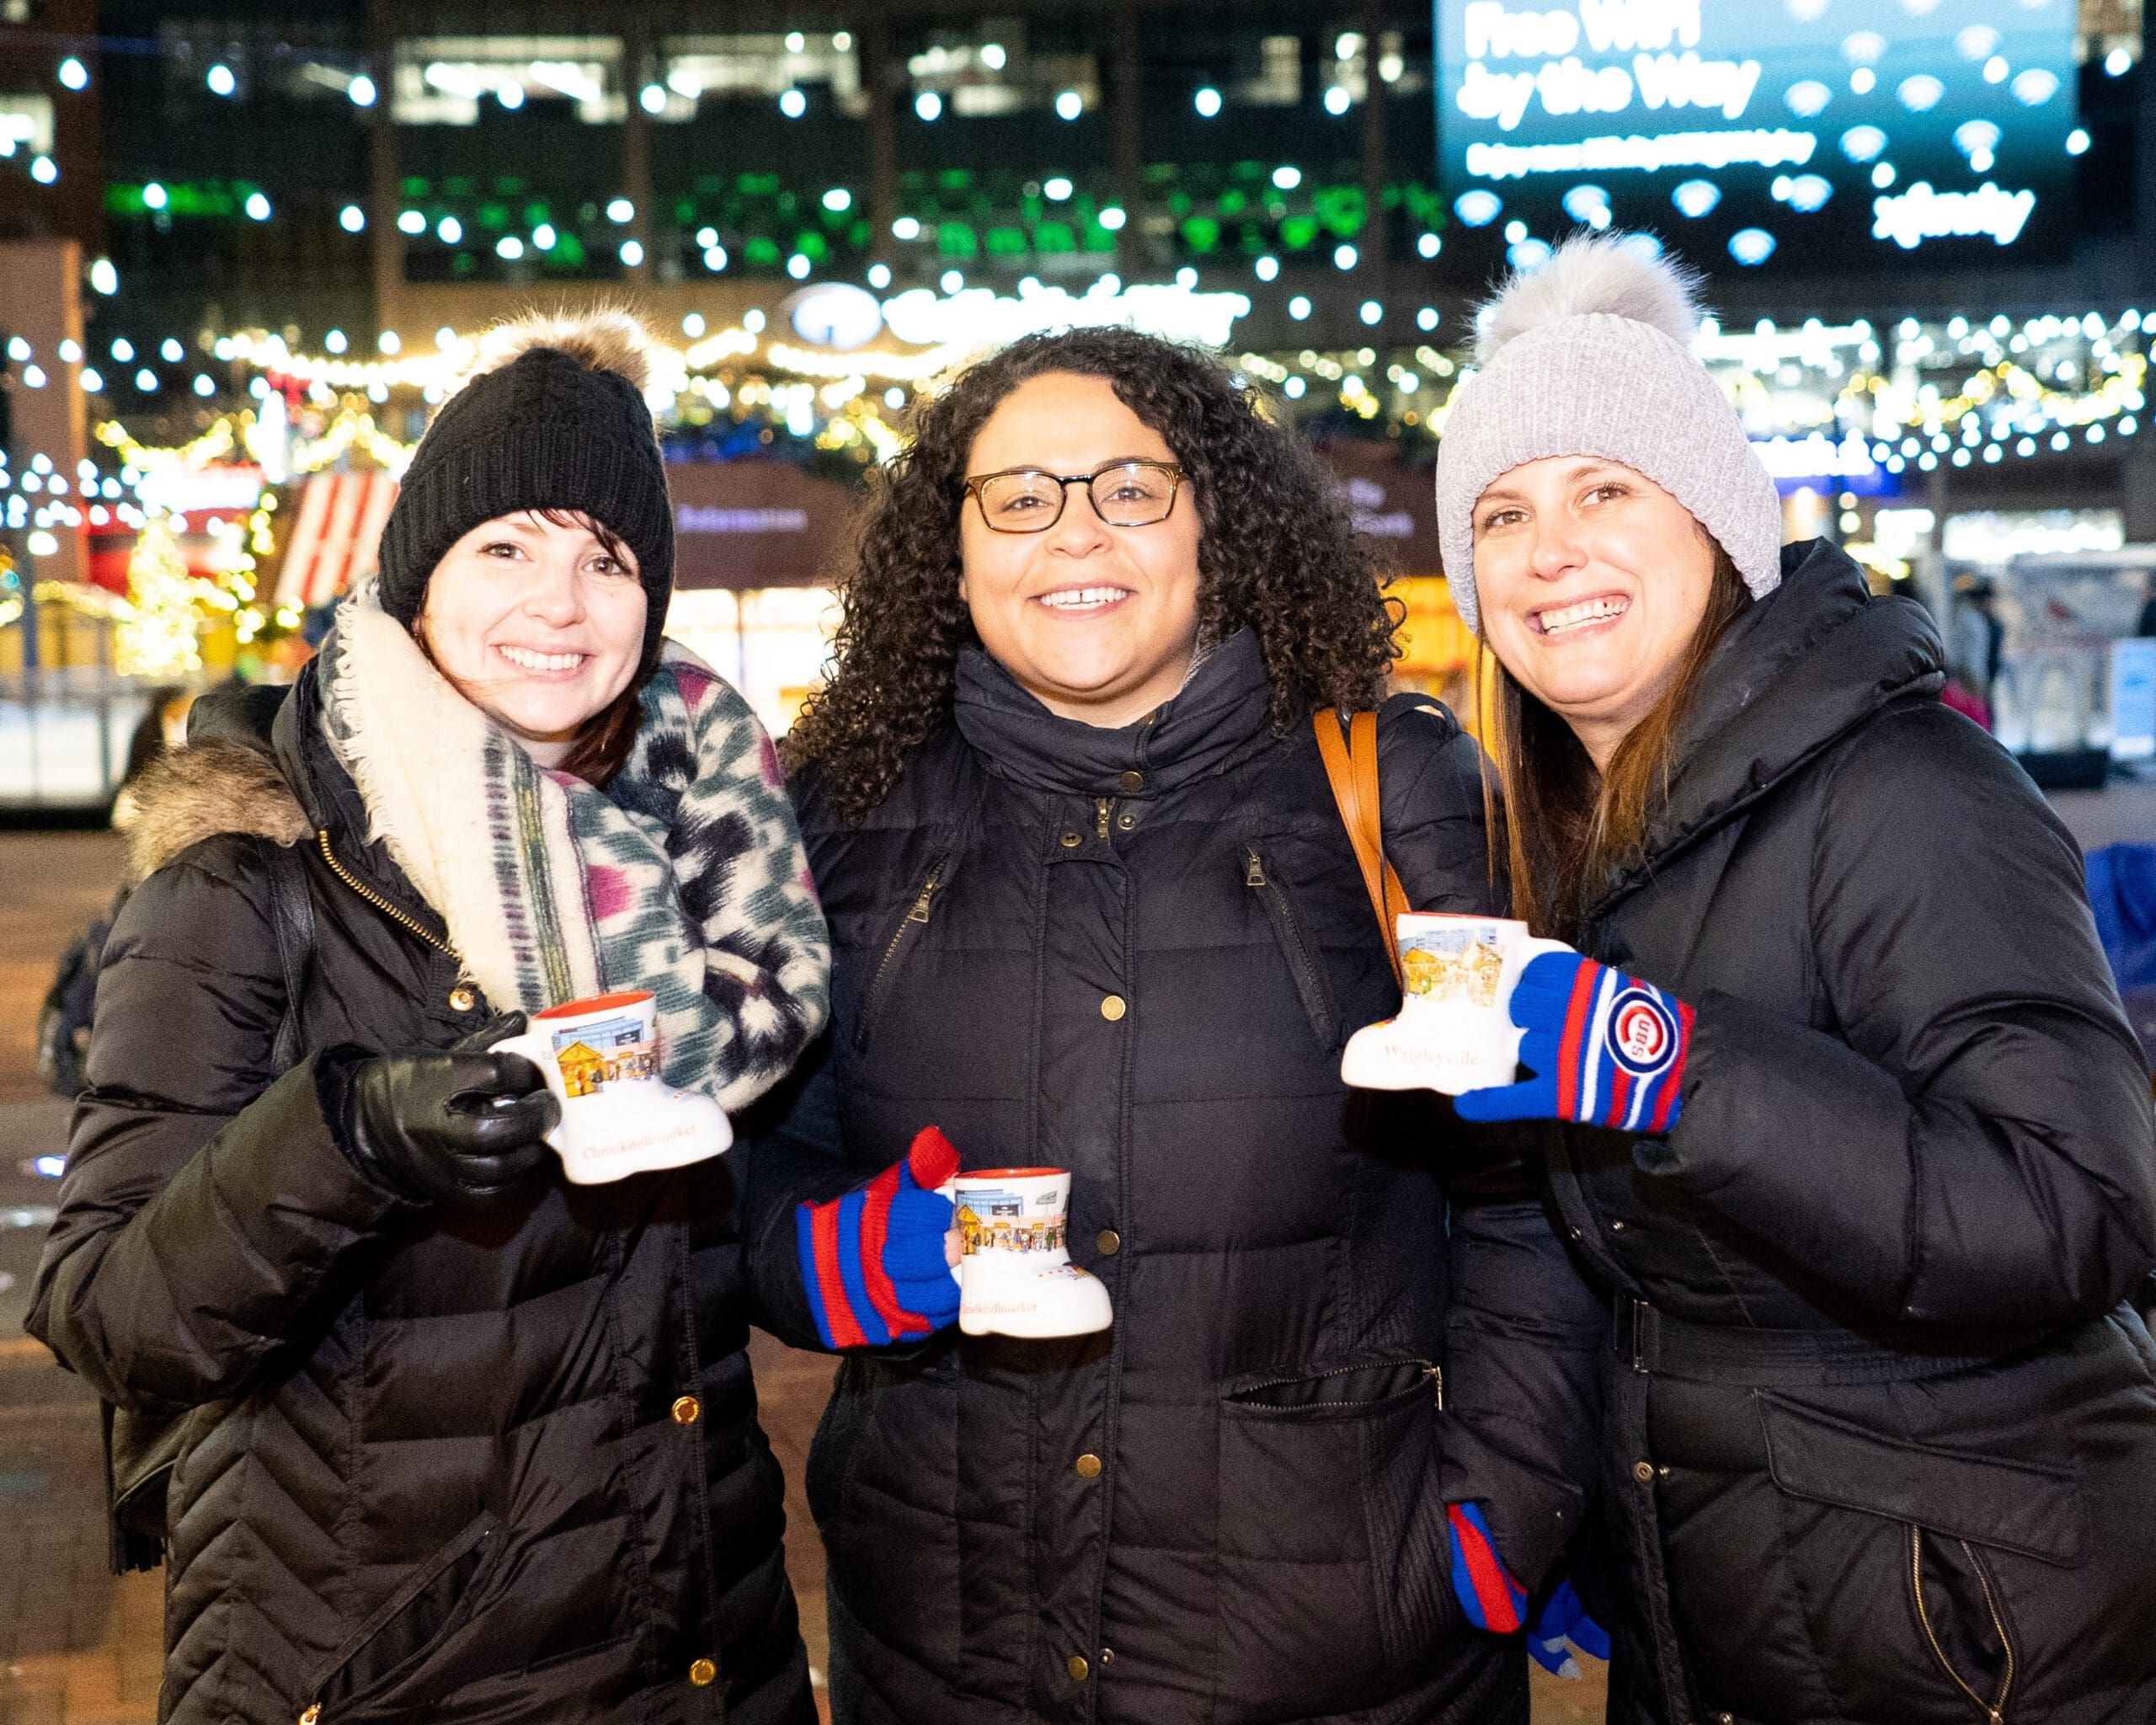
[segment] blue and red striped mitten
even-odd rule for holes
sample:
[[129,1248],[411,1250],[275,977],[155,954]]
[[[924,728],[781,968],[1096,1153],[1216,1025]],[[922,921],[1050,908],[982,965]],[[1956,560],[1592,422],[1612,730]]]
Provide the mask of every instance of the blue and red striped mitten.
[[1513,1021],[1524,1029],[1518,1059],[1535,1075],[1525,1081],[1469,1091],[1454,1099],[1458,1114],[1470,1120],[1562,1119],[1641,1133],[1666,1133],[1680,1115],[1683,1074],[1694,1017],[1694,1008],[1659,989],[1576,953],[1544,953],[1526,965],[1509,1002]]
[[956,1176],[960,1157],[939,1128],[930,1126],[918,1133],[906,1157],[883,1171],[864,1186],[828,1202],[797,1206],[797,1246],[808,1305],[825,1345],[834,1349],[881,1345],[925,1337],[955,1321],[959,1310],[959,1285],[946,1259],[946,1238],[953,1225],[953,1204],[936,1189]]
[[1584,1675],[1575,1655],[1579,1653],[1604,1662],[1609,1658],[1612,1643],[1609,1632],[1590,1617],[1568,1577],[1556,1584],[1527,1638],[1529,1654],[1545,1669],[1561,1678],[1577,1680]]
[[1470,1625],[1500,1635],[1516,1632],[1524,1626],[1528,1595],[1504,1564],[1478,1503],[1470,1503],[1446,1504],[1450,1538],[1452,1586]]

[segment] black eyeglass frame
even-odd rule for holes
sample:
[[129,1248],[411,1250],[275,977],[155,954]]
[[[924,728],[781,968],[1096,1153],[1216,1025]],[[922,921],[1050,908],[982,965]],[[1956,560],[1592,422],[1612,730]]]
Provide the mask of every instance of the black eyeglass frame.
[[[991,532],[1020,535],[1048,531],[1059,524],[1068,503],[1068,488],[1074,484],[1084,484],[1096,517],[1107,526],[1155,526],[1171,516],[1187,473],[1176,463],[1141,457],[1113,459],[1088,473],[1063,476],[1037,467],[1022,466],[964,478],[963,495],[973,497],[985,528]],[[1093,482],[1106,473],[1134,467],[1149,468],[1167,475],[1171,487],[1167,507],[1162,515],[1147,522],[1128,524],[1113,522],[1102,513],[1091,489]],[[1050,479],[1059,486],[1059,505],[1054,515],[1036,527],[997,526],[989,517],[981,489],[995,479],[1033,474]]]

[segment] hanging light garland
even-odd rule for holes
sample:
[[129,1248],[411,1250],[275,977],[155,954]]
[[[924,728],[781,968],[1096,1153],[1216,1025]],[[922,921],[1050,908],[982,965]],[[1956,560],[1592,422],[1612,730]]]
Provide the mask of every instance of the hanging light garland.
[[[2137,435],[2147,409],[2148,329],[2132,309],[2121,315],[1904,323],[1883,333],[1868,323],[1760,324],[1746,332],[1703,323],[1697,350],[1726,386],[1772,470],[1796,476],[1998,464]],[[703,335],[683,350],[661,344],[654,355],[653,399],[663,422],[699,427],[719,414],[769,423],[820,447],[885,461],[903,444],[902,411],[969,355],[958,342],[917,350],[834,352],[765,336],[754,312],[743,323]],[[399,474],[413,451],[376,417],[392,392],[416,393],[428,406],[447,398],[478,355],[476,339],[445,328],[430,352],[408,352],[393,334],[383,344],[400,350],[376,359],[305,353],[269,331],[235,331],[209,344],[221,360],[256,371],[258,394],[302,395],[313,407],[283,431],[285,467],[299,477],[356,459]],[[1410,350],[1362,349],[1235,354],[1237,369],[1284,403],[1288,417],[1339,411],[1386,432],[1441,435],[1454,392],[1474,371],[1427,340]],[[131,493],[146,473],[206,468],[262,449],[264,414],[245,408],[221,414],[185,445],[147,446],[115,419],[99,425],[98,439],[123,462],[122,485]],[[81,509],[49,504],[39,525],[79,525]]]

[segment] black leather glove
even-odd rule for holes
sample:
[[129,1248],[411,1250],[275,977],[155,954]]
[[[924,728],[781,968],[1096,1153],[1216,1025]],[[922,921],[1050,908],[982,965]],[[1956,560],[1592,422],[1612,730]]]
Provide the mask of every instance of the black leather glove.
[[365,1058],[351,1068],[346,1087],[344,1145],[355,1164],[382,1186],[408,1199],[472,1207],[511,1199],[540,1173],[553,1156],[543,1136],[559,1121],[559,1108],[536,1065],[519,1054],[487,1052],[487,1045],[521,1032],[526,1022],[520,1012],[496,1019],[451,1049],[401,1052]]

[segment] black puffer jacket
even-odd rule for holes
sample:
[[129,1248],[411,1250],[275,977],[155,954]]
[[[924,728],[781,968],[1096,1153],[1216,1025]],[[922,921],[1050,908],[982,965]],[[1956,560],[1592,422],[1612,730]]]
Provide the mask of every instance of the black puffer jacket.
[[1619,1290],[1608,1489],[1627,1565],[1614,1718],[1774,1725],[1924,1725],[2156,1719],[2156,1350],[2126,1298],[2156,1258],[2156,1162],[2148,1085],[2095,938],[2075,846],[2025,777],[1982,730],[1940,705],[1940,649],[1924,613],[1904,600],[1874,600],[1845,555],[1817,544],[1785,552],[1785,584],[1741,619],[1714,660],[1674,758],[1672,797],[1641,863],[1610,884],[1587,919],[1587,948],[1696,1007],[1680,1122],[1666,1140],[1577,1130],[1558,1138],[1555,1185],[1566,1220]]
[[84,1097],[29,1326],[120,1409],[115,1461],[131,1471],[147,1418],[184,1413],[184,1436],[168,1493],[168,1650],[161,1719],[252,1725],[356,1722],[713,1721],[805,1725],[815,1717],[782,1557],[781,1478],[755,1419],[729,1161],[589,1188],[553,1182],[509,1210],[460,1214],[399,1204],[360,1177],[332,1141],[308,1060],[273,1081],[272,1047],[287,1001],[272,924],[265,832],[325,831],[350,885],[307,844],[306,879],[318,937],[297,1011],[302,1047],[446,1045],[488,1019],[435,939],[440,926],[376,844],[351,782],[320,745],[307,679],[277,722],[275,765],[236,746],[187,752],[176,794],[141,818],[205,836],[155,873],[131,896],[106,948]]
[[[1400,1722],[1524,1720],[1522,1648],[1465,1627],[1448,1581],[1444,1498],[1484,1500],[1513,1566],[1538,1574],[1582,1514],[1603,1320],[1533,1194],[1469,1177],[1492,1152],[1427,1098],[1350,1097],[1338,1077],[1345,1036],[1399,1004],[1374,916],[1309,729],[1274,735],[1255,640],[1233,637],[1150,721],[1112,731],[1054,718],[978,651],[963,660],[957,722],[924,745],[886,802],[852,828],[806,789],[803,830],[834,932],[831,1045],[750,1178],[757,1254],[792,1262],[794,1200],[836,1192],[899,1157],[919,1127],[941,1124],[969,1164],[1069,1167],[1073,1257],[1107,1280],[1118,1312],[1112,1333],[1050,1344],[943,1335],[906,1357],[849,1359],[812,1453],[808,1487],[829,1550],[835,1717],[853,1722]],[[1490,892],[1475,746],[1439,708],[1409,702],[1385,714],[1382,760],[1390,851],[1417,904],[1481,909]],[[804,1345],[816,1332],[799,1307],[773,1319]]]

